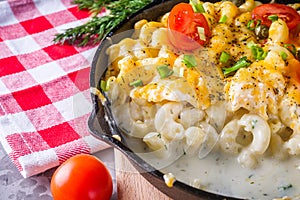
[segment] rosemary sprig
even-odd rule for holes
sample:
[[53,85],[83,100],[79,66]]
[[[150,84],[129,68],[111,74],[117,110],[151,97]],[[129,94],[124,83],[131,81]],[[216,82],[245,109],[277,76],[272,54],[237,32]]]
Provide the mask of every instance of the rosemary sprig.
[[[90,21],[86,22],[86,23],[76,27],[67,29],[62,33],[56,34],[53,41],[56,43],[63,43],[67,42],[73,45],[84,46],[91,43],[95,44],[99,42],[111,31],[120,23],[128,17],[148,5],[153,0],[74,0],[73,3],[78,4],[79,9],[88,9],[93,16]],[[102,16],[96,16],[101,10],[102,8],[106,8],[110,14]]]
[[106,4],[107,4],[113,0],[96,0],[98,1],[92,0],[73,0],[73,3],[78,5],[79,10],[86,9],[95,14],[98,14],[100,12],[101,8],[102,7]]

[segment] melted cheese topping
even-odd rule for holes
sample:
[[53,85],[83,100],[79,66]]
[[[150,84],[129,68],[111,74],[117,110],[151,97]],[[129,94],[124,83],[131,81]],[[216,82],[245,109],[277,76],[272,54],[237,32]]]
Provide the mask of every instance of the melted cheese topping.
[[[206,18],[212,32],[207,44],[202,48],[192,51],[182,51],[172,46],[168,39],[167,26],[168,13],[157,22],[142,20],[136,23],[133,38],[126,38],[108,48],[109,64],[105,79],[109,84],[107,95],[112,104],[112,112],[120,128],[127,134],[140,140],[144,146],[140,147],[136,142],[130,147],[134,149],[141,148],[136,152],[147,151],[141,156],[168,175],[164,176],[167,185],[171,187],[176,179],[208,191],[238,197],[258,199],[268,199],[282,197],[286,195],[295,196],[300,194],[300,179],[288,174],[299,174],[300,135],[300,63],[292,52],[285,48],[285,44],[293,44],[299,52],[299,36],[289,32],[286,23],[280,19],[272,23],[269,29],[269,37],[265,40],[259,40],[254,31],[246,27],[252,16],[251,12],[258,3],[248,0],[239,7],[228,1],[213,3],[203,3]],[[223,70],[232,67],[235,63],[246,57],[247,67],[240,68],[228,75],[224,75]],[[168,76],[162,77],[157,69],[160,65],[167,67],[171,72]],[[195,60],[195,66],[187,66],[184,55],[192,56]],[[231,56],[228,62],[222,63],[219,58],[223,51]],[[223,23],[219,23],[220,18],[226,14],[227,20]],[[255,52],[264,53],[264,57],[258,58]],[[139,85],[131,84],[137,80]],[[294,3],[293,7],[300,6]]]

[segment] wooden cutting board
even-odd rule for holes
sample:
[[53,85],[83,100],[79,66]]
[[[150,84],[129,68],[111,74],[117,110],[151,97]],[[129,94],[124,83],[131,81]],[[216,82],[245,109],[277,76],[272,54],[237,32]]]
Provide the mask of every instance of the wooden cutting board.
[[116,173],[117,191],[119,200],[170,200],[172,199],[161,192],[147,181],[143,176],[139,174],[139,173],[129,161],[119,150],[115,150],[115,167]]

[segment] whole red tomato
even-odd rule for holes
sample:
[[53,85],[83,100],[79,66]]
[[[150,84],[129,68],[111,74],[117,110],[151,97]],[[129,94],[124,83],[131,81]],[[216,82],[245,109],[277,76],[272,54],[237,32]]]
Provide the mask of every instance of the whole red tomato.
[[[180,3],[175,5],[170,12],[168,19],[168,36],[170,41],[172,45],[179,49],[186,50],[193,50],[198,48],[202,46],[208,42],[211,35],[211,31],[208,23],[206,19],[203,14],[199,13],[195,13],[191,5],[187,3]],[[199,31],[200,29],[204,32]]]
[[54,200],[109,200],[112,194],[112,187],[113,189],[112,179],[110,173],[106,167],[99,159],[94,156],[86,154],[80,154],[70,158],[61,165],[53,174],[50,187]]

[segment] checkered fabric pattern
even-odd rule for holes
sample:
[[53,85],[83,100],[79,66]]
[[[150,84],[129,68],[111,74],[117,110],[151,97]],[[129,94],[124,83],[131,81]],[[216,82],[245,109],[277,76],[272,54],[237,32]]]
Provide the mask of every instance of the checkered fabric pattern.
[[90,101],[89,80],[89,74],[90,66],[96,47],[87,47],[81,48],[73,46],[56,44],[52,42],[55,34],[61,32],[67,28],[77,26],[88,20],[90,16],[88,11],[79,11],[77,6],[71,3],[71,0],[11,0],[7,1],[0,1],[0,140],[4,148],[23,176],[27,177],[37,174],[60,164],[68,158],[79,153],[93,153],[109,146],[91,136],[88,131],[87,122],[92,106]]

